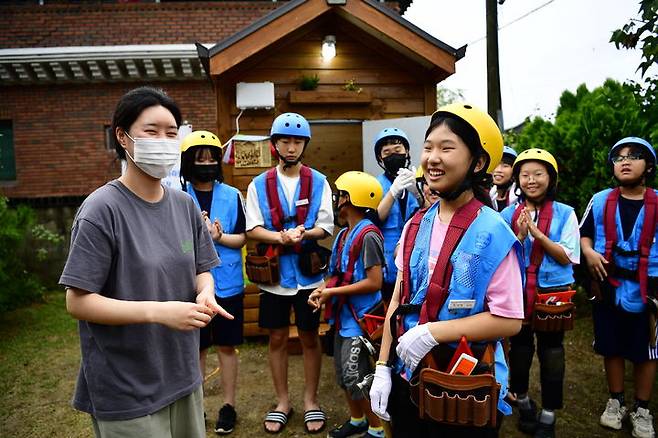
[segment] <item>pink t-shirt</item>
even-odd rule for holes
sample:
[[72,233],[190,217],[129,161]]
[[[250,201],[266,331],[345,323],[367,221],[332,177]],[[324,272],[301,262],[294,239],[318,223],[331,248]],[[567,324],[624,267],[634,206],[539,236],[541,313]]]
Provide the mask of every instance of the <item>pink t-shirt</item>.
[[[515,252],[512,248],[494,273],[487,289],[486,296],[486,304],[491,314],[505,318],[524,319],[524,309],[521,274],[517,257]],[[438,259],[439,253],[450,225],[442,223],[437,217],[434,221],[430,243],[428,262],[429,272],[432,273]],[[403,270],[403,254],[404,242],[409,224],[408,221],[403,230],[399,243],[399,248],[395,261],[398,272]]]

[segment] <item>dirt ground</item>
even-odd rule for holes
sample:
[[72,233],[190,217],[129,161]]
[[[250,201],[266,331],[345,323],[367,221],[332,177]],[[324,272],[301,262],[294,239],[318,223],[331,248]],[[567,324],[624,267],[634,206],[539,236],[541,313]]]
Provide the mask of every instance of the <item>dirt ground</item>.
[[[0,316],[0,437],[17,438],[30,437],[89,437],[93,435],[89,417],[72,409],[69,404],[79,366],[79,344],[75,322],[65,312],[63,294],[52,294],[45,303]],[[575,330],[567,334],[565,343],[567,352],[567,373],[565,385],[565,408],[558,412],[557,436],[578,438],[631,436],[628,428],[619,432],[606,431],[598,425],[598,418],[607,398],[602,360],[591,352],[592,331],[590,318],[578,318]],[[235,432],[231,436],[236,438],[270,436],[263,431],[262,420],[275,401],[267,363],[267,348],[265,342],[252,342],[242,345],[239,351],[239,373],[237,406],[238,422]],[[328,429],[341,423],[348,417],[342,394],[335,384],[331,358],[324,355],[320,389],[320,402],[329,417]],[[295,412],[281,437],[304,437],[302,393],[303,384],[302,355],[290,356],[289,376],[291,399]],[[219,374],[215,374],[205,383],[205,406],[208,416],[207,423],[208,437],[217,436],[212,432],[218,409],[222,405]],[[504,438],[525,436],[515,430],[516,416],[505,418],[500,436]],[[537,373],[538,365],[534,363],[530,396],[540,401]],[[632,368],[628,367],[626,377],[626,400],[632,400]],[[217,366],[216,354],[210,353],[208,360],[208,372]],[[650,407],[653,413],[658,412],[658,404],[655,396]]]

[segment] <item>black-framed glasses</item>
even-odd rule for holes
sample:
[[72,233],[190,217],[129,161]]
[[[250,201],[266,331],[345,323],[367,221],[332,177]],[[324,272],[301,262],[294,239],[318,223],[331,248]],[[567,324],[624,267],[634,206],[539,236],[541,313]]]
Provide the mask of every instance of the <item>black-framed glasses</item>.
[[643,159],[643,158],[641,154],[630,154],[626,155],[619,155],[615,156],[610,160],[615,164],[619,164],[625,161],[633,162],[638,160]]

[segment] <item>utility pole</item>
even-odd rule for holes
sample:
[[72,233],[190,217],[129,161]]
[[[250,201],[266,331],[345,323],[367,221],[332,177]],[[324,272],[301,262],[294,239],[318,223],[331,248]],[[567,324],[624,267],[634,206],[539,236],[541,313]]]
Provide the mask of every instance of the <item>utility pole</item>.
[[488,113],[496,122],[501,130],[503,129],[503,120],[500,84],[498,41],[497,3],[503,4],[504,0],[486,0],[486,19],[487,63],[487,84],[488,106]]

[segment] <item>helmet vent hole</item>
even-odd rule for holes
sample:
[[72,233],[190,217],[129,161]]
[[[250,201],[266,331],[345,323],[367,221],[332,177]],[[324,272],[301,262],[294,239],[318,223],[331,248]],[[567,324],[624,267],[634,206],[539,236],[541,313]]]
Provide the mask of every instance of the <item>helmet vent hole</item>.
[[370,192],[370,198],[374,198],[375,196],[374,192]]
[[296,126],[297,128],[301,128],[301,124],[298,123]]
[[205,134],[204,136],[202,133],[201,138],[205,138]]
[[468,109],[472,109],[472,106],[470,105],[464,105],[464,108]]
[[289,121],[288,123],[287,121],[285,124],[286,127],[289,127],[290,125]]

